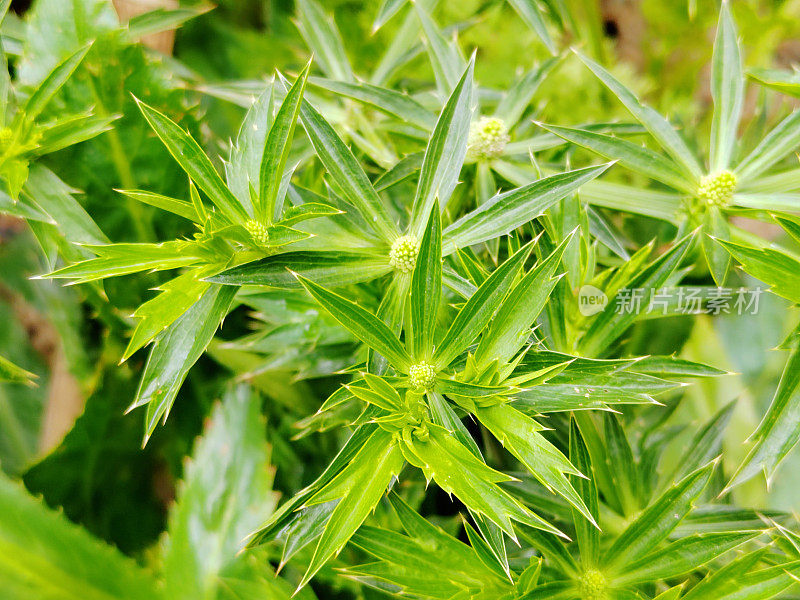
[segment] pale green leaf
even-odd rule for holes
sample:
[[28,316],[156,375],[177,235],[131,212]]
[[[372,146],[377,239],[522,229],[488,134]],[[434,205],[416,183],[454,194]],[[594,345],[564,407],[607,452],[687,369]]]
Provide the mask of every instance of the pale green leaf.
[[733,258],[740,262],[744,271],[769,285],[772,292],[794,302],[800,302],[800,260],[778,249],[769,247],[757,248],[747,245],[720,239],[716,240]]
[[755,444],[728,484],[728,488],[738,485],[750,479],[760,472],[764,472],[769,483],[779,464],[800,439],[800,375],[800,345],[791,351],[771,404],[758,427],[751,437]]
[[131,355],[154,339],[157,335],[163,331],[200,299],[207,290],[211,284],[201,280],[202,273],[195,270],[190,270],[156,288],[160,292],[157,296],[142,304],[134,311],[133,315],[138,321],[121,360],[127,360]]
[[206,430],[197,443],[178,490],[177,500],[170,511],[163,563],[166,591],[169,598],[177,600],[209,597],[221,587],[220,575],[226,567],[235,561],[247,535],[269,515],[276,502],[269,462],[270,452],[265,439],[265,427],[260,413],[261,399],[245,384],[227,390],[220,404],[216,406],[206,426]]
[[674,223],[684,206],[682,196],[678,193],[640,188],[608,181],[595,180],[589,182],[582,187],[580,193],[582,199],[596,206],[638,214]]
[[693,235],[688,235],[681,240],[632,279],[625,283],[625,287],[612,297],[604,310],[595,317],[580,344],[582,353],[588,356],[598,356],[607,351],[610,346],[638,316],[636,310],[628,310],[622,305],[628,292],[639,289],[647,291],[660,289],[680,266],[693,244],[694,240]]
[[393,477],[398,476],[404,464],[403,456],[397,444],[388,432],[378,429],[374,433],[348,465],[308,502],[316,504],[333,500],[339,500],[328,521],[317,545],[310,563],[298,587],[304,586],[330,558],[336,555],[374,509]]
[[37,206],[46,212],[58,226],[59,231],[69,242],[83,244],[107,244],[109,240],[74,196],[75,191],[55,175],[52,171],[37,163],[31,166],[30,172],[21,195],[22,200],[28,198]]
[[112,123],[117,119],[119,115],[105,116],[87,115],[64,118],[52,125],[42,129],[40,138],[34,152],[38,155],[48,154],[93,138],[113,128]]
[[114,548],[104,544],[70,521],[63,515],[49,509],[40,501],[28,495],[22,486],[13,482],[0,472],[0,578],[3,582],[3,597],[9,600],[30,600],[37,598],[68,600],[79,598],[98,600],[152,600],[160,597],[154,578]]
[[417,237],[421,237],[433,206],[438,202],[439,209],[443,210],[459,180],[461,168],[466,154],[472,108],[474,59],[468,65],[441,112],[427,145],[412,207],[411,230]]
[[614,584],[621,586],[630,586],[634,584],[646,583],[679,577],[699,568],[710,561],[719,558],[728,552],[760,535],[760,531],[746,532],[728,532],[700,534],[675,541],[664,548],[626,565],[623,573],[614,578]]
[[407,0],[383,0],[378,10],[378,13],[372,26],[373,33],[378,31],[384,25],[406,4]]
[[32,122],[46,107],[51,100],[71,76],[83,60],[89,50],[89,45],[79,49],[63,60],[49,73],[33,92],[24,105],[21,114],[27,121]]
[[556,54],[557,50],[547,28],[543,12],[536,0],[509,0],[511,4],[522,18],[536,34],[547,48],[551,54]]
[[329,77],[336,80],[349,81],[353,80],[352,68],[346,54],[340,33],[332,17],[326,13],[320,4],[315,0],[298,0],[297,5],[298,18],[296,22],[301,34],[313,53],[315,61],[325,73]]
[[764,138],[734,169],[739,184],[751,184],[756,187],[759,176],[788,154],[796,149],[800,142],[800,110],[795,110],[770,131]]
[[499,487],[497,483],[510,480],[510,477],[487,466],[451,434],[441,427],[429,424],[429,438],[425,441],[415,438],[404,438],[403,451],[408,461],[423,470],[427,479],[433,479],[445,492],[453,494],[472,510],[487,517],[510,536],[514,537],[511,520],[552,533],[561,534],[556,528],[527,509],[510,495]]
[[510,452],[527,468],[529,472],[549,490],[561,496],[577,509],[584,518],[595,524],[594,518],[580,496],[568,480],[567,475],[582,475],[565,456],[540,433],[545,428],[529,417],[518,411],[511,404],[507,403],[480,409],[475,413],[479,421],[500,441],[504,448]]
[[728,564],[706,577],[684,596],[682,600],[766,600],[778,596],[785,590],[795,585],[800,577],[800,560],[766,567],[758,570],[752,569],[763,554],[757,551],[745,555]]
[[648,131],[658,143],[681,167],[688,179],[696,184],[703,173],[703,169],[695,156],[686,143],[665,118],[648,106],[642,104],[634,94],[602,66],[584,55],[577,53],[580,58],[623,104]]
[[442,260],[441,256],[442,240],[440,214],[436,209],[431,211],[425,233],[422,239],[411,281],[409,334],[411,346],[411,355],[417,360],[428,358],[433,348],[433,337],[442,294]]
[[144,271],[173,269],[197,263],[200,259],[188,242],[174,241],[157,244],[138,243],[132,244],[116,244],[105,246],[86,246],[98,256],[63,268],[46,275],[50,278],[71,279],[76,283],[81,283]]
[[421,3],[414,1],[414,6],[423,29],[428,52],[433,69],[437,86],[445,95],[456,87],[460,75],[464,70],[464,64],[457,47],[454,43],[448,43],[442,32]]
[[566,140],[589,149],[608,159],[618,160],[621,165],[685,192],[691,193],[694,189],[692,183],[675,164],[672,160],[643,146],[625,140],[600,133],[571,128],[548,125],[539,123],[539,126],[561,137]]
[[702,247],[711,273],[715,283],[720,287],[724,286],[730,267],[730,255],[718,242],[723,240],[728,241],[731,236],[730,228],[726,219],[719,207],[712,206],[707,209],[704,218],[703,230],[705,234],[701,239]]
[[744,76],[742,70],[742,60],[738,43],[736,26],[732,16],[729,1],[723,0],[721,8],[714,46],[711,77],[711,90],[714,103],[714,110],[712,122],[710,167],[712,172],[722,171],[730,166],[737,138],[737,130],[744,100]]
[[356,455],[372,436],[376,429],[374,424],[358,426],[344,445],[325,469],[314,482],[299,492],[290,500],[286,502],[266,520],[258,530],[253,533],[248,543],[249,547],[259,546],[273,539],[279,532],[292,523],[298,511],[313,494],[332,480]]
[[234,142],[231,147],[229,161],[225,163],[225,173],[228,186],[249,214],[253,213],[251,190],[255,191],[261,189],[260,176],[260,170],[267,138],[273,119],[275,84],[269,86],[259,95],[251,100]]
[[339,95],[356,100],[372,107],[386,114],[415,125],[427,131],[432,130],[436,122],[436,116],[430,111],[407,94],[390,89],[376,86],[366,83],[354,83],[313,77],[308,80],[311,85],[327,90]]
[[530,70],[513,84],[498,104],[494,112],[496,116],[504,120],[506,127],[510,128],[517,124],[539,88],[541,84],[559,63],[559,59],[554,57],[547,60],[537,67]]
[[37,376],[20,367],[1,355],[0,357],[0,381],[28,385],[34,385],[34,380]]
[[501,364],[509,361],[529,341],[531,329],[559,278],[554,275],[560,264],[562,255],[572,236],[568,236],[554,251],[529,272],[515,285],[491,322],[488,332],[482,337],[474,356],[478,365],[487,366],[492,360],[498,360]]
[[127,38],[132,43],[144,36],[156,34],[165,31],[174,30],[186,22],[209,11],[212,7],[201,5],[197,7],[165,8],[158,8],[130,18],[127,23]]
[[173,198],[156,193],[142,190],[117,190],[122,194],[128,197],[143,203],[172,213],[193,221],[200,223],[201,221],[193,204],[184,200]]

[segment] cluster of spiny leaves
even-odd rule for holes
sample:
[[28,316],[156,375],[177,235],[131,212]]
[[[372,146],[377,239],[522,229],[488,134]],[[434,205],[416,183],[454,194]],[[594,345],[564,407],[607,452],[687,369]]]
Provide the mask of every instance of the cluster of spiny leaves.
[[[400,32],[370,75],[356,76],[335,23],[314,0],[298,1],[298,27],[315,58],[297,73],[277,73],[252,100],[227,157],[217,162],[194,137],[161,110],[137,99],[141,116],[187,176],[186,198],[140,189],[119,190],[126,199],[184,218],[191,233],[174,239],[110,243],[85,211],[78,214],[84,236],[74,237],[39,200],[31,159],[67,143],[77,143],[114,126],[112,117],[85,114],[55,125],[37,123],[37,115],[78,67],[86,47],[64,60],[9,120],[9,144],[0,173],[9,195],[0,208],[62,234],[61,263],[45,275],[97,291],[98,280],[164,271],[154,297],[138,305],[123,361],[151,346],[130,410],[145,406],[145,444],[168,416],[190,371],[205,352],[234,369],[233,379],[266,380],[262,387],[329,377],[335,388],[297,423],[298,438],[334,431],[341,444],[323,472],[275,509],[257,397],[244,386],[229,392],[186,473],[154,576],[107,552],[0,478],[0,542],[25,554],[25,537],[59,536],[107,571],[101,578],[63,548],[46,559],[60,575],[77,568],[96,589],[112,597],[225,598],[287,597],[291,586],[311,598],[308,583],[320,578],[367,597],[370,589],[413,598],[685,599],[765,599],[793,593],[800,576],[800,541],[791,515],[737,504],[731,490],[764,470],[769,477],[799,438],[800,360],[796,331],[783,344],[792,352],[751,451],[739,466],[719,457],[733,405],[729,403],[697,430],[683,453],[671,444],[684,431],[666,424],[692,381],[728,375],[721,369],[666,353],[642,356],[627,345],[630,333],[654,315],[620,309],[629,289],[680,291],[692,273],[723,287],[732,279],[731,259],[790,302],[800,302],[798,254],[739,228],[730,218],[741,215],[778,224],[800,244],[798,169],[781,163],[800,145],[800,110],[784,118],[758,142],[738,135],[745,85],[740,47],[729,5],[722,2],[710,81],[714,107],[707,163],[665,118],[642,102],[595,59],[577,56],[637,120],[566,127],[539,123],[534,105],[540,84],[568,57],[554,57],[523,74],[504,93],[483,89],[474,80],[475,62],[431,18],[432,2],[384,2],[376,28],[404,13]],[[390,87],[391,74],[401,71],[425,48],[436,80],[410,93]],[[664,221],[666,244],[640,243],[619,225],[620,213]],[[254,332],[225,343],[215,338],[224,319],[241,307],[254,311]],[[538,3],[514,0],[512,6],[552,52],[557,51]],[[451,496],[464,519],[424,518],[426,499],[441,493]],[[591,314],[581,311],[579,289],[601,289],[609,301]],[[0,358],[0,377],[25,382],[30,375]],[[552,2],[555,24],[577,28],[567,8]],[[628,169],[658,183],[639,187],[618,181]],[[166,12],[143,23],[174,23],[184,15]],[[27,591],[21,575],[11,581],[18,596]],[[270,562],[289,572],[276,584]],[[663,315],[680,314],[673,302]],[[595,153],[613,162],[594,164]]]

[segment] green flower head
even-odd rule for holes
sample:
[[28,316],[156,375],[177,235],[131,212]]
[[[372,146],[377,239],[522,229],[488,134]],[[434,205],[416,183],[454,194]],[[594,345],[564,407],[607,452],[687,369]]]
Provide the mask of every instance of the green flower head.
[[469,150],[471,154],[477,158],[494,158],[502,154],[509,140],[508,128],[503,120],[497,117],[481,117],[478,122],[472,123],[470,129],[469,142]]
[[255,243],[260,246],[267,246],[269,242],[269,232],[267,226],[255,220],[250,219],[243,225]]
[[433,366],[423,361],[410,367],[409,372],[410,384],[413,389],[429,391],[434,387],[436,379],[436,372]]
[[400,236],[392,245],[389,254],[389,261],[391,266],[404,273],[409,273],[414,270],[419,249],[419,240],[413,235]]
[[697,197],[705,203],[711,205],[724,206],[729,203],[736,189],[737,181],[735,174],[727,170],[711,175],[702,176],[697,192]]
[[606,579],[602,573],[595,569],[588,569],[582,575],[579,580],[579,588],[581,596],[584,600],[606,600],[607,583]]

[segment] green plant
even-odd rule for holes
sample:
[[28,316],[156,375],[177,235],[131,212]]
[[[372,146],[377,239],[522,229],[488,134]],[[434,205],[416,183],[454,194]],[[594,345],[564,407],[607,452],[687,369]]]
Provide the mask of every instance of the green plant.
[[[795,148],[798,142],[797,122],[800,113],[794,112],[782,121],[745,155],[736,138],[744,102],[745,81],[735,25],[727,2],[723,2],[714,48],[711,88],[714,104],[710,142],[710,158],[704,166],[678,132],[674,131],[666,119],[642,103],[604,68],[588,58],[581,59],[620,100],[654,139],[664,154],[598,133],[559,127],[543,127],[574,143],[619,160],[621,164],[657,181],[674,190],[674,217],[680,220],[679,232],[701,225],[704,235],[703,248],[710,271],[719,287],[725,284],[730,262],[729,256],[716,240],[725,242],[744,235],[731,229],[726,216],[741,213],[757,218],[772,210],[791,210],[796,207],[794,168],[772,175],[765,173]],[[621,209],[637,211],[632,202]]]
[[[43,506],[5,476],[0,477],[0,500],[5,514],[2,541],[11,563],[4,561],[8,597],[67,597],[78,594],[119,598],[151,598],[160,594],[170,598],[226,597],[230,598],[259,597],[288,598],[291,592],[286,583],[263,570],[263,563],[252,553],[238,554],[243,536],[271,511],[274,499],[269,471],[269,450],[263,438],[264,423],[259,413],[259,397],[243,386],[229,390],[219,405],[214,408],[207,428],[196,444],[175,504],[170,511],[168,533],[164,540],[162,563],[145,570],[111,547],[103,545],[60,515]],[[227,444],[233,435],[238,439],[235,449]],[[218,493],[220,484],[225,492]]]
[[[800,534],[791,501],[751,480],[762,471],[771,485],[796,486],[792,468],[774,474],[798,440],[800,264],[797,171],[786,158],[800,146],[798,114],[775,102],[762,112],[745,106],[745,73],[777,91],[793,93],[793,78],[772,69],[747,71],[730,3],[721,4],[712,60],[710,114],[684,115],[698,105],[687,90],[656,90],[658,102],[681,106],[681,131],[631,92],[648,86],[614,54],[597,2],[487,2],[475,7],[473,20],[440,26],[453,13],[435,1],[387,0],[364,15],[345,14],[346,3],[297,0],[297,33],[288,33],[283,5],[264,15],[251,3],[157,10],[121,24],[106,0],[38,1],[24,22],[9,13],[2,26],[10,101],[3,107],[13,142],[1,168],[0,210],[30,225],[0,249],[0,315],[13,325],[38,309],[56,322],[57,345],[86,402],[67,434],[37,457],[36,434],[58,406],[44,390],[56,380],[56,366],[31,360],[23,326],[0,334],[0,565],[8,598],[354,598],[632,600],[795,598],[800,580]],[[503,90],[480,84],[481,48],[471,54],[459,39],[492,39],[486,25],[516,18],[520,37],[503,43],[540,44],[540,63],[526,57]],[[211,30],[278,57],[269,81],[207,81],[216,69],[251,72],[230,55],[198,62]],[[139,37],[185,23],[174,58],[142,48]],[[596,122],[597,107],[545,107],[572,96],[597,98],[610,118]],[[274,35],[253,37],[247,15],[258,15]],[[689,7],[682,19],[707,18],[706,7]],[[37,410],[24,410],[23,401],[40,393]],[[575,54],[555,55],[571,43],[584,44]],[[548,92],[567,77],[575,89]]]

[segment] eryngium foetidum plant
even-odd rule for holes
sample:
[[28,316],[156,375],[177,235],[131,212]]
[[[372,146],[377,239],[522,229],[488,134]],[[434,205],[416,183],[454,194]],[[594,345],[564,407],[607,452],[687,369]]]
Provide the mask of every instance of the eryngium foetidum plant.
[[[548,23],[586,35],[591,56],[549,58],[524,70],[501,91],[476,84],[477,53],[463,52],[454,31],[442,32],[433,17],[436,1],[383,2],[374,29],[399,19],[397,35],[369,73],[357,76],[334,19],[315,0],[299,0],[297,26],[315,58],[298,60],[241,103],[248,108],[223,160],[212,154],[225,140],[192,136],[162,111],[137,99],[142,118],[187,176],[183,198],[141,189],[119,190],[129,199],[183,220],[180,235],[112,244],[101,233],[59,250],[63,265],[50,253],[47,276],[91,287],[117,276],[149,277],[157,294],[132,309],[128,347],[111,346],[124,362],[151,345],[130,409],[144,406],[144,441],[165,421],[205,352],[225,367],[223,396],[184,471],[156,564],[158,577],[95,543],[0,478],[0,545],[24,555],[26,535],[43,544],[52,530],[105,570],[87,586],[99,597],[250,598],[324,597],[332,586],[348,597],[371,598],[377,593],[424,599],[700,600],[792,598],[800,575],[800,538],[792,515],[755,504],[738,486],[762,471],[769,477],[799,438],[800,362],[796,327],[781,346],[791,352],[767,411],[743,459],[728,449],[743,427],[728,429],[735,406],[717,380],[731,373],[703,361],[710,316],[683,315],[674,301],[661,312],[622,309],[631,290],[683,293],[696,284],[706,293],[729,281],[731,257],[783,299],[800,303],[796,168],[781,163],[800,143],[797,111],[784,118],[757,144],[739,133],[746,87],[738,36],[729,5],[723,1],[713,53],[711,87],[714,104],[707,161],[694,129],[679,132],[613,76],[574,5],[566,3],[509,2],[554,54]],[[39,121],[40,110],[81,63],[85,47],[69,55],[27,100],[19,93],[20,111],[4,102],[0,143],[7,151],[0,172],[9,197],[0,208],[36,220],[36,195],[50,189],[27,163],[54,147],[42,142],[62,130]],[[637,122],[584,123],[579,112],[537,134],[542,85],[567,60],[581,60]],[[739,215],[769,221],[787,234],[780,246],[737,227]],[[54,589],[74,583],[67,544],[48,555]],[[113,125],[110,118],[76,116],[84,139]],[[29,374],[0,357],[0,378],[30,383]],[[276,506],[269,461],[277,465],[283,501]],[[30,571],[18,569],[12,590],[26,590]],[[590,310],[581,303],[587,289],[603,300]],[[232,335],[214,339],[224,319],[234,322]],[[424,50],[434,78],[414,62]],[[612,162],[593,165],[597,153]],[[264,432],[277,450],[271,458]]]

